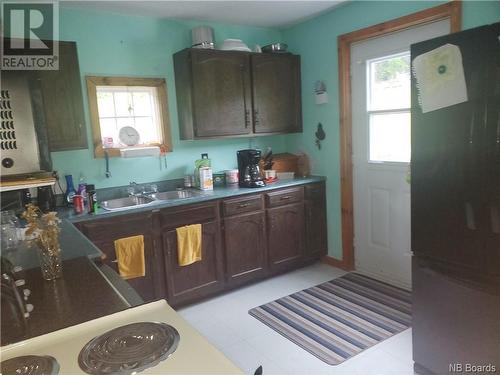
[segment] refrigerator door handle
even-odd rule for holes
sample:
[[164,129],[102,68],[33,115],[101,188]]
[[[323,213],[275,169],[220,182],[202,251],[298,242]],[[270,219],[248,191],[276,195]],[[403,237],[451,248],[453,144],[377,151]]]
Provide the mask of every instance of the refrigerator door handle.
[[493,233],[500,234],[500,209],[499,205],[493,204],[490,207],[490,211],[491,229]]
[[465,205],[465,215],[467,228],[471,230],[475,230],[477,229],[476,227],[474,211],[472,204],[470,202],[466,202]]
[[469,128],[469,144],[472,144],[473,142],[475,128],[476,118],[476,114],[477,113],[473,112],[471,118]]

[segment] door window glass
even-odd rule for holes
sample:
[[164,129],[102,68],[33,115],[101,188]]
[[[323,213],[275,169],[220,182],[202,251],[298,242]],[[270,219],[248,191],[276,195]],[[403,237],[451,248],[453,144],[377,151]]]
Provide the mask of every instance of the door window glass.
[[411,149],[410,102],[411,98],[410,89],[410,55],[408,51],[400,54],[388,56],[367,61],[367,89],[367,109],[369,121],[369,162],[397,162],[406,163],[410,162]]

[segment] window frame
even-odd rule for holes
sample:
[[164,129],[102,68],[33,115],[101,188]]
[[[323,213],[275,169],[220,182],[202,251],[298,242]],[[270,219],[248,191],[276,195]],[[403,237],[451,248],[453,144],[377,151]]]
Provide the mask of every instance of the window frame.
[[[103,148],[101,131],[98,108],[97,91],[97,86],[147,87],[154,87],[157,94],[161,137],[162,143],[151,143],[146,145],[150,146],[159,146],[162,152],[172,152],[171,130],[169,118],[166,80],[162,78],[123,77],[92,76],[86,76],[90,115],[94,149],[94,158],[103,158],[106,150],[109,157],[121,157],[120,150],[137,148],[138,146],[129,146],[109,148]],[[144,147],[144,144],[138,147]]]
[[[411,159],[408,161],[399,161],[377,160],[371,159],[371,114],[378,114],[407,113],[411,113],[411,98],[409,107],[398,107],[383,109],[372,109],[371,97],[372,89],[372,73],[371,64],[391,58],[395,58],[408,55],[410,58],[410,50],[401,50],[382,57],[370,58],[366,60],[366,109],[365,107],[367,118],[368,131],[367,144],[367,160],[368,164],[402,166],[407,166],[411,163]],[[411,68],[410,70],[410,82],[411,80]],[[410,125],[410,132],[411,130],[411,123]]]

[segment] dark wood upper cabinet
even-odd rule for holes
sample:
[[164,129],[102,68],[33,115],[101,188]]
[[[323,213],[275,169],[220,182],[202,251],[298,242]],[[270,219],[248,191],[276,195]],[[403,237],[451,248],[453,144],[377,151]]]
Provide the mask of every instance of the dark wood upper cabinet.
[[300,91],[300,57],[290,54],[255,54],[246,52],[194,49],[186,49],[174,54],[174,64],[178,113],[181,139],[199,139],[256,135],[297,132],[302,131]]
[[302,131],[301,96],[300,57],[292,54],[263,54],[251,54],[252,81],[253,117],[254,133],[289,133]]
[[322,181],[322,183],[307,185],[305,187],[305,215],[306,237],[306,244],[304,256],[306,260],[314,260],[327,254],[328,250],[327,229],[327,222],[326,199],[325,185]]
[[250,71],[248,54],[223,51],[192,49],[188,49],[174,55],[174,63],[176,75],[176,86],[179,116],[181,127],[181,139],[205,138],[211,137],[245,135],[251,133],[251,108]]
[[37,74],[40,83],[43,99],[49,146],[51,151],[58,151],[88,148],[87,138],[84,114],[82,90],[76,42],[59,42],[59,70],[54,70],[38,71]]
[[104,219],[88,221],[76,224],[79,229],[83,232],[90,241],[104,253],[103,262],[112,268],[118,273],[114,241],[123,238],[138,235],[144,235],[145,257],[145,276],[126,280],[137,292],[143,300],[147,302],[164,297],[163,279],[164,280],[161,256],[158,252],[158,238],[153,229],[154,214],[151,212],[147,213],[133,214],[119,216],[109,219]]

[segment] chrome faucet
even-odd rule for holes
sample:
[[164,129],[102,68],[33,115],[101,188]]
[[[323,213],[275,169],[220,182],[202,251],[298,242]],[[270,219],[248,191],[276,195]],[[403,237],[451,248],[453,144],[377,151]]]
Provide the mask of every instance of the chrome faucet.
[[153,195],[157,193],[158,192],[158,188],[156,184],[147,184],[142,186],[142,195]]
[[158,188],[156,184],[150,184],[140,185],[135,182],[130,182],[128,188],[127,186],[127,191],[130,197],[131,196],[148,196],[156,194],[158,192]]
[[127,191],[129,196],[137,196],[136,189],[138,186],[139,185],[135,182],[130,182],[128,188],[127,186]]

